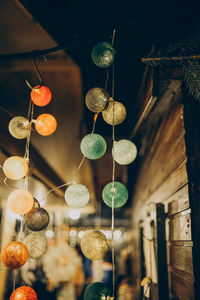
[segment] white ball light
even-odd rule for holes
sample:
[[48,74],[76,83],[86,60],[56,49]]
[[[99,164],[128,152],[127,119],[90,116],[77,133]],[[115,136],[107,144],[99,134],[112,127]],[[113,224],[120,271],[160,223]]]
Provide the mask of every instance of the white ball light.
[[3,169],[5,176],[12,180],[19,180],[21,179],[27,174],[28,170],[28,164],[27,160],[18,156],[12,156],[7,159],[6,160],[3,165]]
[[69,207],[74,208],[81,208],[85,207],[88,203],[90,199],[90,194],[88,190],[85,185],[79,184],[73,184],[66,189],[65,196],[65,200]]
[[44,235],[45,234],[39,233],[30,233],[24,240],[24,244],[25,244],[27,248],[29,253],[29,257],[36,259],[37,258],[41,257],[45,252],[47,248],[47,241]]
[[127,165],[133,162],[135,159],[137,155],[137,149],[134,143],[129,140],[124,139],[117,142],[115,140],[114,145],[112,150],[112,154],[114,159],[118,164],[123,165]]

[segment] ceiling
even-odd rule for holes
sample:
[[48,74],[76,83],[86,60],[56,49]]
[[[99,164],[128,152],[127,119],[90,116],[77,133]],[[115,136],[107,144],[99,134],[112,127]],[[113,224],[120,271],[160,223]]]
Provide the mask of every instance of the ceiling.
[[[68,1],[64,0],[50,1],[31,0],[11,1],[1,0],[0,5],[0,18],[1,22],[0,31],[0,60],[1,64],[0,77],[0,106],[8,112],[8,122],[12,115],[27,115],[30,90],[25,83],[26,78],[32,84],[36,84],[38,80],[30,60],[23,56],[18,59],[2,59],[2,55],[48,49],[53,47],[60,46],[68,50],[53,53],[43,57],[35,57],[38,67],[46,85],[50,88],[53,94],[53,100],[47,107],[35,109],[35,116],[45,112],[53,113],[59,123],[56,133],[49,137],[42,137],[33,131],[32,138],[32,143],[38,154],[46,163],[54,173],[60,183],[68,181],[73,177],[75,171],[81,160],[80,143],[81,138],[92,129],[93,115],[84,105],[84,96],[89,89],[96,86],[104,87],[106,76],[106,71],[93,65],[90,56],[91,49],[95,43],[104,40],[110,42],[112,37],[113,29],[117,29],[114,46],[117,52],[115,67],[115,100],[121,101],[127,108],[127,117],[123,124],[116,126],[116,137],[129,137],[137,121],[136,117],[139,108],[136,104],[137,95],[145,68],[140,59],[151,51],[152,45],[156,50],[174,40],[185,39],[196,32],[199,28],[199,10],[192,5],[194,1],[168,1],[164,3],[155,1],[139,0],[108,1],[104,0]],[[101,199],[101,193],[103,186],[111,180],[112,172],[112,160],[110,150],[104,157],[96,161],[85,161],[78,175],[78,181],[86,185],[91,193],[91,206],[94,207]],[[106,139],[109,151],[111,147],[111,127],[99,116],[97,121],[96,132],[102,134]],[[116,171],[116,179],[127,184],[127,168],[118,165]],[[1,145],[3,152],[7,155],[11,154],[9,149]],[[109,92],[111,89],[111,78],[109,84]],[[11,144],[17,142],[11,138]],[[46,172],[45,177],[49,177],[49,172]],[[10,136],[7,130],[4,135]]]

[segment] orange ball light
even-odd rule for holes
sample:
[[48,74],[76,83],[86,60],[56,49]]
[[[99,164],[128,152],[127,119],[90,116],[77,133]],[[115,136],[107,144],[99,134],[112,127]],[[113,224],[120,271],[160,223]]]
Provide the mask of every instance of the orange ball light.
[[6,160],[3,165],[3,169],[5,176],[12,180],[19,180],[23,178],[27,173],[28,169],[28,164],[27,160],[18,156],[12,156],[7,159]]
[[54,116],[50,114],[41,114],[36,120],[35,124],[35,128],[38,133],[44,136],[48,136],[54,133],[57,127],[57,122]]
[[50,102],[52,98],[52,94],[49,88],[45,86],[40,86],[42,87],[36,86],[31,92],[31,99],[35,105],[40,106],[46,106]]
[[28,191],[19,189],[20,190],[16,190],[9,195],[8,200],[8,206],[11,211],[16,214],[25,214],[29,212],[33,207],[34,201],[32,194]]
[[13,241],[13,242],[8,243],[4,248],[1,254],[1,260],[4,265],[8,268],[12,269],[16,269],[21,267],[24,265],[28,258],[28,250],[26,246],[22,243],[17,241]]
[[37,296],[36,292],[30,287],[26,286],[22,286],[13,291],[13,293],[11,295],[10,300],[36,300],[38,299]]

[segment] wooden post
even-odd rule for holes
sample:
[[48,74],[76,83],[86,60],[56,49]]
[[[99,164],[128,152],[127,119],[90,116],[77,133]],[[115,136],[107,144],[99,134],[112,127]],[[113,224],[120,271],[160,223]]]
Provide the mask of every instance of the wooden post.
[[158,299],[161,300],[169,300],[168,283],[167,259],[166,248],[165,227],[165,218],[164,205],[160,203],[156,204],[156,217],[157,225],[156,223],[157,237],[157,256],[158,286]]

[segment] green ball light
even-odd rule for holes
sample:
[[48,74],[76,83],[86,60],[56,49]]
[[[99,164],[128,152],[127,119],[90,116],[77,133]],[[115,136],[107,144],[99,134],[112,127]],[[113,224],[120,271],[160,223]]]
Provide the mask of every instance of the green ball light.
[[133,162],[135,159],[137,155],[137,149],[134,143],[129,140],[123,139],[117,142],[115,141],[113,146],[112,153],[114,159],[118,164],[123,165],[127,165]]
[[104,89],[96,87],[91,89],[87,92],[85,100],[87,108],[91,111],[97,113],[101,112],[105,109],[108,102],[109,96],[107,92]]
[[[127,202],[128,198],[128,191],[124,184],[123,184],[119,182],[114,182],[114,208],[118,208],[121,207]],[[109,182],[104,188],[102,194],[103,201],[104,201],[107,206],[112,207],[112,182]]]
[[76,209],[85,207],[88,203],[90,199],[90,194],[88,190],[85,185],[79,184],[73,184],[66,189],[65,194],[65,200],[68,205],[72,208],[76,208]]
[[84,295],[84,300],[105,300],[109,299],[110,296],[111,298],[111,292],[109,288],[103,283],[99,282],[95,282],[90,284],[89,284],[86,289]]
[[91,55],[92,60],[95,65],[101,68],[106,68],[110,66],[114,61],[115,57],[115,51],[113,47],[110,43],[106,42],[100,42],[95,45],[92,50]]
[[101,157],[105,154],[107,146],[105,139],[101,136],[102,135],[92,133],[87,135],[82,139],[80,147],[82,152],[84,156],[90,159],[97,159]]

